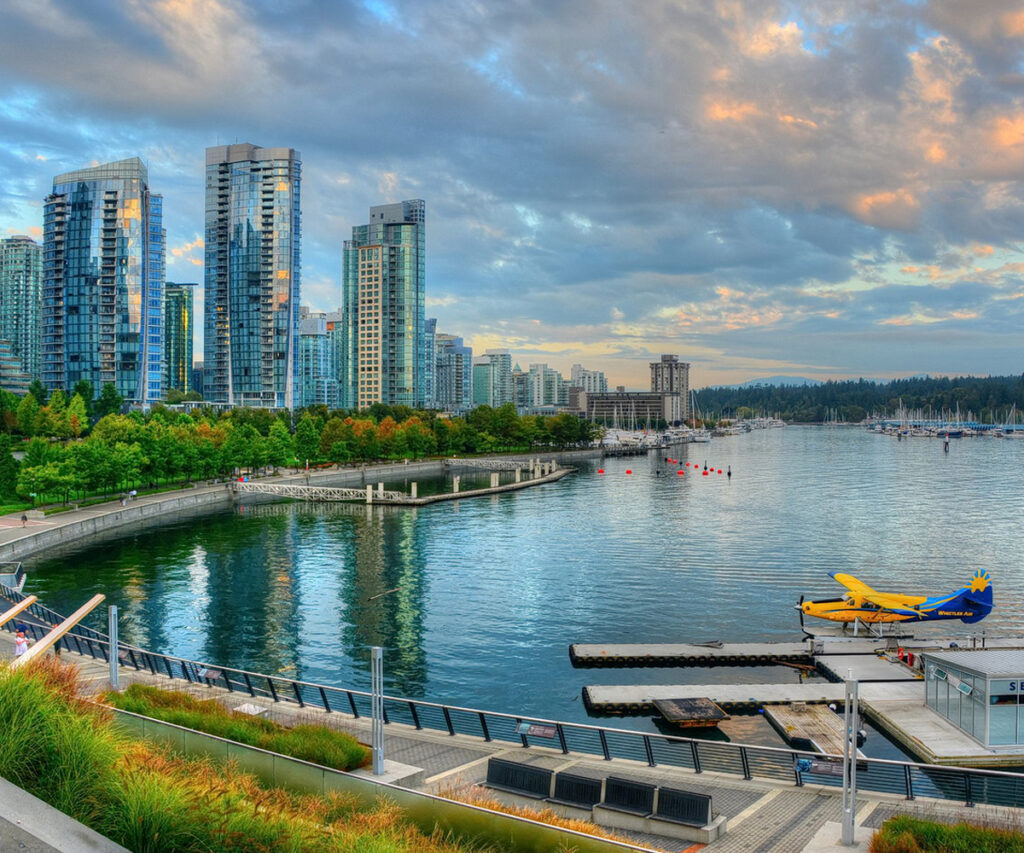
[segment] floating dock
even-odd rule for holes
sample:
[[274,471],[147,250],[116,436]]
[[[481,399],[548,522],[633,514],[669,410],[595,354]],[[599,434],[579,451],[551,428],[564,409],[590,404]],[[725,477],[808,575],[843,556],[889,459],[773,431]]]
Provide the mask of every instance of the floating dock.
[[782,662],[812,664],[813,659],[807,644],[798,642],[782,643],[768,643],[718,644],[572,644],[569,649],[571,664],[578,668],[603,667],[609,668],[707,666],[744,666],[777,664]]
[[708,699],[702,697],[695,699],[677,699],[655,700],[653,704],[657,710],[665,720],[682,728],[711,727],[730,717],[717,705]]
[[712,666],[768,666],[788,663],[793,664],[814,665],[816,656],[827,654],[858,655],[874,655],[885,648],[885,642],[870,638],[829,637],[797,642],[732,643],[715,642],[691,644],[669,643],[645,644],[572,644],[569,648],[570,659],[574,668],[606,668]]
[[[796,702],[829,704],[843,702],[845,697],[845,685],[838,683],[818,682],[795,684],[618,685],[583,687],[583,701],[588,711],[597,714],[622,715],[654,714],[656,700],[707,698],[730,713],[754,713],[764,705]],[[860,688],[860,699],[902,699],[923,701],[923,686],[919,681],[905,682],[880,682],[863,684]]]

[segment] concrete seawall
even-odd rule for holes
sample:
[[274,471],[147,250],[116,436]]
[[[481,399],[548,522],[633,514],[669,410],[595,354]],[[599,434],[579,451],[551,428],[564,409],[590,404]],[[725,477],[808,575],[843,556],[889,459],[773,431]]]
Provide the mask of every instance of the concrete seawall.
[[[228,482],[139,497],[122,507],[116,500],[82,509],[72,509],[40,518],[32,518],[26,528],[20,527],[19,514],[6,517],[10,524],[0,528],[0,562],[17,562],[44,552],[78,547],[85,540],[120,535],[130,529],[158,525],[165,516],[197,514],[229,508],[235,499]],[[442,476],[450,460],[431,459],[419,461],[347,468],[320,469],[280,474],[266,479],[272,482],[346,486],[363,485]],[[576,459],[600,457],[600,449],[557,453],[523,454],[494,457],[495,461],[522,461],[524,468],[531,459],[556,459],[562,462]],[[467,499],[497,492],[491,489],[469,490],[457,497]],[[515,484],[514,488],[537,484],[554,478]],[[422,502],[447,499],[436,497]],[[497,491],[510,490],[501,486]],[[471,457],[475,462],[482,457]]]
[[141,526],[150,521],[171,514],[201,512],[206,509],[231,506],[231,496],[226,483],[216,486],[152,496],[132,501],[122,507],[116,502],[49,516],[27,528],[7,528],[2,531],[0,546],[0,562],[16,562],[43,551],[76,545],[82,540],[127,528]]

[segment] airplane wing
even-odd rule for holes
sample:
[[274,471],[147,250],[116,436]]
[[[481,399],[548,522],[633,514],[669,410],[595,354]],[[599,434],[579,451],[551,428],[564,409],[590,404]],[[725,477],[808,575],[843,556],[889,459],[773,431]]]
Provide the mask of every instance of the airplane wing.
[[830,573],[830,576],[839,583],[846,587],[849,591],[861,595],[872,594],[876,591],[866,584],[851,575],[843,573]]
[[883,609],[906,613],[918,613],[916,605],[923,603],[925,597],[917,596],[905,596],[872,592],[862,596],[865,600]]

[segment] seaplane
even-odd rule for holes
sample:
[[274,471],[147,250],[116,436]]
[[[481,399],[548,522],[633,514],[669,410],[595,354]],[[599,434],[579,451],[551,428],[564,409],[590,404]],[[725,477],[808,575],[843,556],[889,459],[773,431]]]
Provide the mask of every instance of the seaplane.
[[975,623],[985,618],[993,609],[993,588],[988,570],[978,569],[973,575],[968,585],[951,594],[942,596],[929,596],[879,592],[851,575],[842,573],[829,573],[831,577],[849,590],[840,598],[805,601],[802,596],[797,607],[803,629],[805,615],[843,624],[844,631],[852,622],[855,635],[859,624],[867,626],[896,622],[918,622],[953,619],[959,619],[966,623]]

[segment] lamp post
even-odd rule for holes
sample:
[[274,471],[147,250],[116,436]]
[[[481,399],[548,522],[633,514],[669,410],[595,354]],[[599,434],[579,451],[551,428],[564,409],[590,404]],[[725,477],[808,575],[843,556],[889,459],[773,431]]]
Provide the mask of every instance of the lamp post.
[[119,689],[119,673],[118,668],[119,664],[118,645],[118,609],[116,605],[108,605],[108,625],[109,647],[108,653],[109,661],[109,678],[111,687],[114,691]]
[[371,738],[372,762],[373,774],[378,776],[383,774],[384,770],[383,695],[383,676],[382,647],[374,646],[371,650],[371,717],[372,721]]
[[845,682],[844,742],[842,808],[842,828],[841,843],[845,846],[855,846],[855,827],[856,805],[857,742],[859,729],[858,714],[858,683],[853,677],[852,668]]

